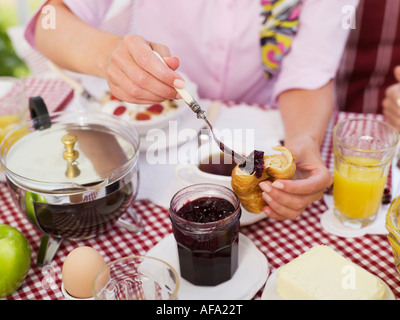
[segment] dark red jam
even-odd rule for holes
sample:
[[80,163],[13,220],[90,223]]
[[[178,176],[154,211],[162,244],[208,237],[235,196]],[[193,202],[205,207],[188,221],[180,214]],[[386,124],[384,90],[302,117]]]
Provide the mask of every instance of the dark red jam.
[[214,222],[223,219],[227,217],[233,213],[235,209],[233,205],[228,201],[224,199],[211,197],[203,197],[195,200],[191,202],[186,203],[176,214],[186,220],[199,223],[203,223]]
[[247,161],[239,165],[240,169],[249,166],[253,166],[253,168],[251,174],[255,173],[256,178],[260,178],[264,169],[264,152],[262,151],[254,150],[249,157]]
[[[234,207],[231,202],[221,198],[211,197],[203,197],[187,203],[177,211],[176,215],[185,220],[187,224],[173,222],[172,226],[174,235],[177,242],[181,276],[188,281],[195,285],[210,286],[214,286],[231,279],[238,267],[238,242],[240,213],[231,221],[225,226],[223,222],[227,218],[235,213],[235,210],[241,210]],[[198,229],[191,227],[196,223],[217,223],[209,230],[202,228]]]

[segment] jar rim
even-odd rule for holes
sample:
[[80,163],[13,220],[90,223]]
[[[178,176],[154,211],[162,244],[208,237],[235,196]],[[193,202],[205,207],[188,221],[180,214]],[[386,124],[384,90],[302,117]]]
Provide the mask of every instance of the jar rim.
[[[192,226],[197,228],[206,230],[212,228],[224,227],[230,224],[241,211],[241,206],[240,201],[238,197],[234,191],[226,187],[217,184],[207,183],[200,183],[198,184],[191,185],[182,189],[175,193],[170,202],[169,214],[172,222],[179,222],[187,226]],[[180,195],[186,194],[192,188],[197,188],[202,187],[209,188],[206,190],[217,189],[222,190],[231,195],[235,201],[235,204],[230,201],[234,207],[233,213],[224,218],[219,220],[208,222],[198,222],[187,220],[177,215],[177,211],[173,207],[173,203],[176,198]]]

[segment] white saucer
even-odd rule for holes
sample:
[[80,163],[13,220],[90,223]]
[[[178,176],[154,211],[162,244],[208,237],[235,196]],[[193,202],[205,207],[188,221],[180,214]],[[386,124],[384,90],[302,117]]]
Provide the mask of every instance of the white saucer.
[[[279,269],[277,269],[270,275],[265,285],[264,290],[261,297],[261,300],[283,300],[282,296],[278,293],[277,288],[277,273]],[[393,293],[390,288],[384,281],[380,279],[385,288],[386,292],[385,300],[396,300],[396,299]]]
[[380,208],[376,218],[374,222],[369,225],[365,227],[360,229],[356,229],[345,226],[335,217],[333,210],[333,196],[324,194],[323,199],[328,208],[321,216],[320,222],[325,231],[340,237],[359,237],[363,236],[367,234],[374,234],[387,235],[388,232],[385,227],[385,219],[386,215],[389,205],[382,205]]
[[[233,277],[229,280],[219,285],[210,287],[206,286],[196,286],[181,278],[178,296],[178,300],[251,300],[264,285],[268,277],[269,269],[267,258],[254,244],[248,237],[240,233],[239,236],[239,263],[238,268]],[[169,234],[155,246],[148,251],[147,255],[161,259],[170,264],[180,273],[179,263],[176,242],[173,234]]]

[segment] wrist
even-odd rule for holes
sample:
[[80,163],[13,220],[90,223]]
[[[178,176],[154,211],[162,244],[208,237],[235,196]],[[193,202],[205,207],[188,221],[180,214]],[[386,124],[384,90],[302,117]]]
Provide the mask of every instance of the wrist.
[[96,63],[98,69],[97,72],[98,77],[107,78],[107,69],[110,63],[111,57],[114,51],[120,46],[123,39],[122,37],[111,34],[107,34],[107,36],[102,38],[101,43],[102,41],[101,48],[101,52],[98,56]]
[[284,143],[285,147],[289,149],[294,155],[301,153],[303,152],[301,151],[306,149],[310,151],[317,152],[319,153],[320,149],[320,144],[316,139],[311,136],[307,135],[296,135],[298,136],[285,138],[285,142]]

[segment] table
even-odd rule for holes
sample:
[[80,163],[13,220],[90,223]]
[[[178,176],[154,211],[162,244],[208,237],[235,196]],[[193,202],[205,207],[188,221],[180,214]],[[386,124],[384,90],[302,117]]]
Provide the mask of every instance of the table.
[[[51,264],[41,269],[37,267],[35,263],[40,242],[41,235],[27,220],[14,204],[11,198],[5,183],[0,183],[0,223],[8,224],[19,229],[26,237],[31,245],[32,253],[32,266],[25,280],[17,292],[6,299],[13,300],[21,299],[38,300],[53,300],[64,299],[61,289],[61,270],[64,259],[71,250],[78,246],[86,245],[91,246],[102,254],[107,262],[122,257],[130,255],[143,255],[166,236],[171,233],[171,227],[168,215],[168,208],[157,204],[143,197],[132,204],[132,208],[141,216],[146,226],[144,232],[140,234],[129,233],[121,226],[115,225],[110,231],[95,238],[83,241],[64,241]],[[391,247],[385,235],[367,235],[355,238],[343,238],[330,234],[323,229],[320,223],[320,215],[328,209],[326,205],[322,199],[311,204],[299,218],[293,221],[276,221],[267,218],[250,225],[242,227],[240,231],[254,242],[258,249],[267,257],[271,272],[290,261],[308,249],[317,244],[324,244],[328,245],[347,258],[379,277],[387,283],[397,298],[400,298],[400,282],[395,267]],[[46,103],[51,103],[55,109],[71,98],[71,89],[61,85],[54,87],[54,79],[43,85],[43,80],[29,79],[28,84],[28,95],[40,95],[48,97]],[[332,159],[330,134],[328,133],[322,149],[322,153],[329,167]],[[235,104],[225,103],[224,108],[236,108]],[[254,299],[261,299],[262,289],[255,295]],[[268,112],[268,108],[261,106],[247,106],[251,108],[261,108]],[[59,98],[61,94],[65,98],[55,102],[54,96]],[[52,99],[48,94],[50,89],[53,94],[58,90],[58,94],[54,94]],[[352,115],[341,114],[337,116],[345,117]],[[328,131],[337,119],[335,117]],[[131,219],[124,215],[124,219]]]

